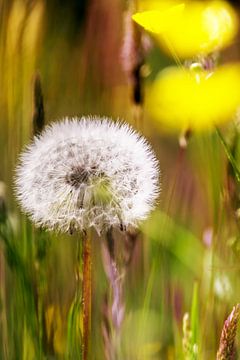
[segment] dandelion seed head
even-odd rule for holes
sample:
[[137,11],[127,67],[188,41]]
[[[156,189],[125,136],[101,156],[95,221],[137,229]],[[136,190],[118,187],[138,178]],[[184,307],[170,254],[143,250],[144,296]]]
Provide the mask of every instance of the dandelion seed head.
[[36,137],[21,155],[19,165],[17,166],[15,183],[16,195],[23,209],[31,218],[36,225],[51,230],[65,232],[77,230],[83,231],[93,226],[99,234],[111,226],[137,226],[138,222],[144,219],[154,206],[158,193],[159,170],[158,163],[153,152],[147,142],[127,124],[115,123],[106,118],[91,117],[70,119],[66,118],[47,127],[40,136]]

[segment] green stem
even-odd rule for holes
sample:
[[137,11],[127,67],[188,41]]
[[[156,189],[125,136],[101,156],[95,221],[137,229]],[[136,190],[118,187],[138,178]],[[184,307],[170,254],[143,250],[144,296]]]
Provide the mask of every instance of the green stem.
[[223,146],[229,161],[232,167],[236,178],[239,183],[240,181],[240,172],[238,168],[238,166],[235,159],[232,154],[231,150],[227,144],[220,131],[217,127],[216,129],[217,135],[218,135]]

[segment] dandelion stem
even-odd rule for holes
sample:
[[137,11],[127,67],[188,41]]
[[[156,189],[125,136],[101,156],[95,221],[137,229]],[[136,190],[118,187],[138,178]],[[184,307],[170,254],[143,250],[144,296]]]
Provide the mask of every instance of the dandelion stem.
[[82,252],[83,260],[83,272],[82,295],[83,317],[83,360],[87,360],[89,348],[89,338],[91,318],[91,241],[89,235],[90,234],[86,234],[83,239],[83,254]]

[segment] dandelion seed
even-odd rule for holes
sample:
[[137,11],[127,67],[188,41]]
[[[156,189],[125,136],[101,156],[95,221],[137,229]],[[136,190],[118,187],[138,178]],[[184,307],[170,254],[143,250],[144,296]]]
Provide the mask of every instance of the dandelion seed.
[[126,124],[114,123],[106,118],[88,117],[86,118],[67,118],[50,126],[28,146],[21,156],[20,163],[16,171],[16,195],[23,209],[31,218],[36,225],[51,230],[57,230],[63,232],[78,230],[82,232],[91,227],[95,228],[98,234],[112,226],[136,226],[138,222],[144,219],[153,207],[158,193],[158,163],[150,147],[144,139]]

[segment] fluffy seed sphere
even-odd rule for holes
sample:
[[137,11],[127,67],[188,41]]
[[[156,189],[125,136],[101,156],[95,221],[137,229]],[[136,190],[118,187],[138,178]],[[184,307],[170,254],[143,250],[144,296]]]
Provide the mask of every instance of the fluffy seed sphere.
[[158,194],[159,168],[154,154],[144,138],[139,135],[127,124],[114,123],[106,118],[88,117],[82,118],[65,119],[47,127],[39,137],[35,137],[33,141],[22,154],[16,172],[15,184],[17,197],[23,209],[32,219],[35,224],[50,230],[57,230],[63,232],[78,230],[83,231],[93,226],[100,233],[112,226],[126,227],[130,225],[135,226],[144,219],[153,207]]

